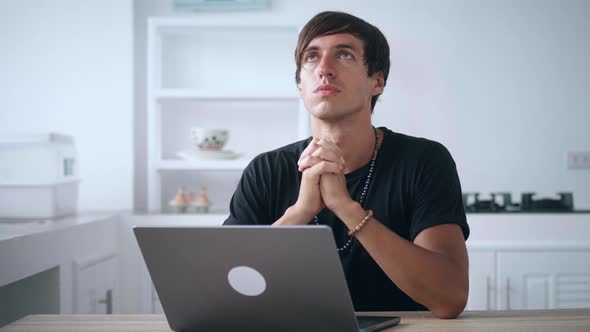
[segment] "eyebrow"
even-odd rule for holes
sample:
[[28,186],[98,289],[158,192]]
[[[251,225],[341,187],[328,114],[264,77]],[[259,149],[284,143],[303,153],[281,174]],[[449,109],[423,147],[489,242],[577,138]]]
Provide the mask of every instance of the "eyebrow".
[[[353,45],[349,44],[339,44],[334,47],[337,49],[348,49],[358,52],[358,51]],[[315,51],[319,50],[319,47],[315,46],[310,46],[305,49],[304,53],[311,51]]]

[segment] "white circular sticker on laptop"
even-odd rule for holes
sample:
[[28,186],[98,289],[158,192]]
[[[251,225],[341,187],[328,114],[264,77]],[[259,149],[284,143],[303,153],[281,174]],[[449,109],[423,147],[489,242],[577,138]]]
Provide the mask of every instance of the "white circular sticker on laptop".
[[238,266],[231,269],[228,274],[228,280],[230,285],[234,290],[243,295],[248,296],[257,296],[261,294],[265,291],[266,287],[266,282],[262,274],[256,270],[250,267],[246,266]]

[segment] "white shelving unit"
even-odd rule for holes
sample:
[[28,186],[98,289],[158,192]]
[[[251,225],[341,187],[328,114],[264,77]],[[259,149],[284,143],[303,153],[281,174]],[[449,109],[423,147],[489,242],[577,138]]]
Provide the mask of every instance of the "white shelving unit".
[[[193,17],[157,17],[148,19],[147,79],[148,149],[148,209],[150,213],[160,213],[174,185],[166,183],[168,177],[174,177],[176,182],[184,175],[194,180],[194,173],[208,173],[231,172],[237,179],[253,157],[260,153],[310,136],[309,116],[298,98],[294,81],[295,66],[293,56],[299,27],[277,22],[258,22],[233,18],[224,21]],[[193,127],[222,127],[230,130],[230,137],[227,148],[239,153],[241,157],[235,160],[181,160],[175,154],[182,149],[190,149],[189,129]],[[227,197],[235,188],[226,183],[221,196]],[[219,207],[229,204],[218,200],[214,210],[224,213],[224,209]],[[209,181],[214,181],[207,175],[202,176]]]

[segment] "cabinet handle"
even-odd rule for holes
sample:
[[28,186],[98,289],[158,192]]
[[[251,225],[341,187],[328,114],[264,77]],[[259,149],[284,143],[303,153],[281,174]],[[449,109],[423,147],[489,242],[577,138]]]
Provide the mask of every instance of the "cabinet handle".
[[106,304],[106,314],[110,314],[114,313],[112,311],[112,289],[108,289],[106,292],[106,296],[105,299],[98,300],[98,303],[101,304]]
[[511,307],[510,293],[511,291],[510,283],[510,279],[508,276],[506,279],[506,296],[507,310],[512,310]]
[[492,292],[493,293],[495,294],[495,287],[494,287],[490,276],[486,276],[486,310],[491,310],[491,304],[490,304]]

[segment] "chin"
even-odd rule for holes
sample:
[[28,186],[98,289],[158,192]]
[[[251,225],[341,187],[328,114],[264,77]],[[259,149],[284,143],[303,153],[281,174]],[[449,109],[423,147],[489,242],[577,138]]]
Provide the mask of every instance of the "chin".
[[316,118],[323,121],[333,121],[341,119],[351,115],[353,112],[350,111],[341,107],[337,108],[332,105],[317,105],[314,108],[308,109],[311,115]]
[[320,120],[327,121],[331,121],[336,120],[342,117],[342,114],[338,114],[340,113],[338,112],[327,110],[321,109],[323,110],[318,110],[312,111],[310,112],[312,116]]

